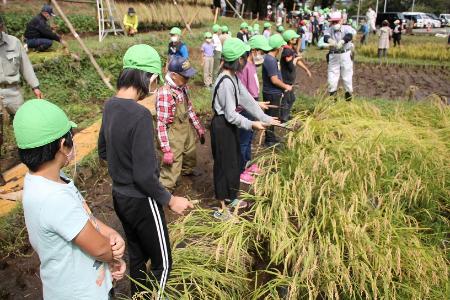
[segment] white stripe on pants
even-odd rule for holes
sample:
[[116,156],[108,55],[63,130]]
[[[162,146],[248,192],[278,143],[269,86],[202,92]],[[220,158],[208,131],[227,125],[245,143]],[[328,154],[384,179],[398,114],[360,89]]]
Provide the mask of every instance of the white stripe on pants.
[[341,54],[331,54],[331,52],[329,56],[328,73],[328,89],[329,93],[337,91],[338,88],[339,78],[342,77],[343,84],[346,92],[352,93],[353,91],[352,81],[353,73],[353,62],[351,58],[351,50]]

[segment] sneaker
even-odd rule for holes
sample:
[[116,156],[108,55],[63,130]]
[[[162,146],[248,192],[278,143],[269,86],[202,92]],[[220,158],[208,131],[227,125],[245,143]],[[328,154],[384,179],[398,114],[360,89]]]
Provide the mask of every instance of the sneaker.
[[240,175],[240,182],[243,183],[250,185],[254,183],[255,179],[251,174],[245,171]]
[[242,208],[247,208],[249,206],[247,202],[242,200],[236,199],[235,199],[230,203],[229,202],[228,207],[233,208],[234,208],[238,207],[239,209]]
[[222,221],[226,221],[232,218],[232,216],[229,210],[227,209],[223,210],[214,211],[213,216],[213,217]]
[[246,173],[254,175],[260,175],[261,171],[261,170],[257,164],[252,164],[250,167],[245,170]]

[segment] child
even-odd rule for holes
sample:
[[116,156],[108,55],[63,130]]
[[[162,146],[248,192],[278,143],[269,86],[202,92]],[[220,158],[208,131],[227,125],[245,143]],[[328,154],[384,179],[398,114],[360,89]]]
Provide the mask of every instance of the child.
[[187,59],[189,58],[189,53],[188,48],[185,43],[181,41],[181,33],[182,35],[181,29],[177,27],[173,27],[170,31],[169,33],[170,37],[170,41],[168,47],[168,51],[169,61],[174,56],[179,56],[183,57]]
[[206,87],[211,88],[212,84],[213,77],[214,57],[214,45],[212,41],[212,35],[209,31],[204,34],[205,42],[201,45],[202,59],[203,73],[204,83]]
[[392,36],[392,30],[389,26],[389,22],[385,19],[382,23],[382,27],[380,29],[379,33],[378,54],[379,62],[381,65],[382,61],[382,57],[383,58],[387,59],[387,53],[389,48],[390,40]]
[[400,20],[395,20],[394,23],[393,37],[394,47],[398,46],[401,47],[401,43],[402,29],[403,31],[402,25]]
[[[231,207],[245,207],[246,203],[238,200],[237,197],[240,185],[240,152],[238,128],[243,128],[247,130],[264,130],[264,124],[268,125],[279,124],[279,122],[264,113],[254,99],[236,76],[236,72],[243,70],[247,61],[247,52],[251,48],[238,38],[230,38],[224,43],[223,50],[223,66],[221,74],[217,78],[214,89],[212,100],[212,105],[214,112],[214,116],[211,122],[211,143],[214,162],[213,170],[215,193],[216,199],[220,201],[222,210],[214,212],[214,216],[219,219],[225,220],[230,217],[229,211],[225,204],[229,202]],[[262,121],[252,121],[239,114],[236,109],[239,105],[255,118]]]
[[362,34],[360,42],[362,46],[363,45],[367,44],[367,40],[370,32],[370,29],[368,24],[363,18],[361,26],[360,31]]
[[29,171],[25,176],[23,194],[23,205],[26,225],[31,245],[38,254],[40,261],[40,275],[43,285],[44,299],[98,299],[107,300],[112,294],[112,279],[121,279],[125,271],[125,264],[122,258],[125,249],[124,242],[118,233],[95,218],[92,214],[82,196],[72,181],[62,174],[61,170],[73,160],[75,155],[75,147],[72,135],[72,128],[76,127],[59,107],[45,100],[28,100],[18,111],[14,119],[14,131],[21,161],[28,167]]
[[[251,50],[248,56],[247,62],[243,70],[236,73],[236,74],[242,83],[247,89],[249,93],[261,107],[261,108],[266,109],[268,103],[264,102],[258,102],[260,90],[257,72],[257,67],[262,65],[264,61],[264,54],[271,49],[266,39],[261,35],[257,35],[250,39],[249,43]],[[241,170],[240,181],[243,183],[248,184],[252,184],[254,180],[253,174],[258,174],[260,171],[259,167],[255,164],[248,166],[248,164],[251,160],[253,131],[240,128],[239,131],[239,135],[241,154],[241,165],[240,172]],[[253,121],[255,119],[243,109],[240,113],[246,118]]]
[[271,23],[268,22],[264,23],[263,37],[264,36],[267,40],[271,35],[271,25],[272,27]]

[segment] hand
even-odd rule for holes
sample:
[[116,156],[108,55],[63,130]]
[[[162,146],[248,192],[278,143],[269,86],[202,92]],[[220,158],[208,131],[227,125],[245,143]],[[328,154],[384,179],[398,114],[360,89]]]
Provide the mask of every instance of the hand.
[[170,150],[169,152],[165,152],[163,156],[163,163],[167,165],[172,165],[174,161],[174,155]]
[[264,124],[262,122],[258,121],[253,121],[252,124],[252,128],[255,130],[265,130]]
[[313,77],[312,76],[311,72],[309,72],[311,71],[307,69],[306,72],[309,78]]
[[37,98],[38,99],[43,99],[43,96],[41,90],[39,88],[35,88],[34,90],[33,88],[33,92]]
[[289,92],[292,91],[293,88],[292,85],[286,85],[285,87],[285,91]]
[[281,123],[278,119],[277,117],[272,117],[272,119],[270,123],[270,125],[280,125]]
[[185,210],[189,208],[193,208],[194,207],[192,203],[187,199],[183,197],[173,196],[172,197],[170,200],[168,205],[171,210],[176,213],[180,215],[183,215]]
[[112,277],[115,280],[121,280],[124,276],[126,269],[126,264],[124,260],[123,259],[119,259],[110,264],[110,269]]
[[259,105],[262,110],[266,110],[270,108],[270,106],[269,108],[270,102],[268,101],[266,102],[258,102]]
[[113,258],[117,260],[122,258],[125,250],[125,243],[122,237],[117,233],[110,235],[110,243],[113,254]]
[[61,38],[60,42],[63,47],[64,48],[68,48],[68,45],[66,41],[62,39]]

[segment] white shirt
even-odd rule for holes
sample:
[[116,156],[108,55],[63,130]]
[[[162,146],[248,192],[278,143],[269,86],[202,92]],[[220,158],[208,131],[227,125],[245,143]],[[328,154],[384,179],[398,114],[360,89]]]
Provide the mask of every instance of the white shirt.
[[221,42],[218,34],[214,33],[212,37],[213,41],[214,49],[216,51],[222,52],[222,44]]

